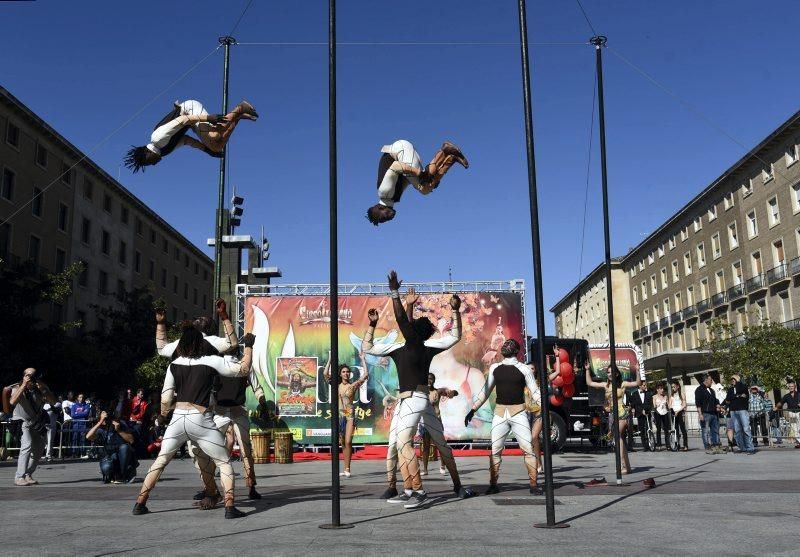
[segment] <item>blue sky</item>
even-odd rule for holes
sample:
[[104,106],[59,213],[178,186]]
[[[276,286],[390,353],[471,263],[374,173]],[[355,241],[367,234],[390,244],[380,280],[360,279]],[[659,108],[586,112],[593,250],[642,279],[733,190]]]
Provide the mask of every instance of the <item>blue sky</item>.
[[[533,292],[519,49],[515,45],[427,46],[341,45],[338,58],[340,277],[341,282],[382,282],[391,267],[409,281],[446,280],[450,266],[455,280],[524,279]],[[178,151],[158,166],[135,176],[119,166],[127,147],[146,142],[149,132],[175,99],[197,98],[216,112],[221,105],[222,54],[216,52],[106,142],[96,145],[217,46],[217,37],[229,32],[247,1],[160,2],[140,0],[133,9],[111,1],[0,3],[5,48],[1,50],[2,84],[92,158],[199,246],[213,233],[218,163],[195,151]],[[750,148],[798,109],[796,27],[800,6],[789,0],[759,4],[743,0],[663,3],[583,0],[596,31],[610,37],[608,45],[656,78]],[[257,123],[243,122],[230,142],[230,181],[246,199],[242,232],[257,235],[263,223],[272,246],[270,263],[282,267],[285,282],[328,282],[327,47],[239,45],[232,50],[230,100],[249,99],[263,116]],[[613,255],[623,255],[748,150],[730,140],[605,51],[606,110]],[[577,283],[594,75],[594,52],[590,46],[539,46],[535,43],[581,43],[593,35],[575,2],[528,2],[536,147],[546,310]],[[340,0],[337,19],[339,42],[515,42],[519,39],[515,0],[459,0],[386,2]],[[399,138],[410,139],[427,160],[444,138],[458,143],[472,163],[468,171],[456,166],[430,197],[407,191],[394,221],[375,229],[362,215],[376,199],[375,180],[380,146]],[[324,42],[327,38],[327,1],[255,0],[234,35],[241,42]],[[583,273],[598,265],[603,255],[598,151],[596,140],[591,171]],[[534,334],[533,296],[528,295],[528,332]]]

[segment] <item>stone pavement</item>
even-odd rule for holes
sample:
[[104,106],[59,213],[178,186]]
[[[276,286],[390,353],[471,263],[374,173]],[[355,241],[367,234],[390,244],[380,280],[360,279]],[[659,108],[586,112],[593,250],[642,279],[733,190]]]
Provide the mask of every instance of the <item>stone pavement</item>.
[[[409,511],[378,499],[384,488],[383,461],[353,461],[353,477],[342,481],[341,521],[355,524],[354,529],[331,531],[317,527],[330,521],[330,462],[256,465],[262,501],[246,501],[244,481],[237,482],[238,507],[249,514],[240,520],[224,520],[222,508],[204,512],[192,507],[191,497],[200,483],[190,461],[172,461],[150,499],[151,514],[134,518],[130,513],[140,485],[102,485],[96,461],[43,465],[36,474],[40,486],[13,487],[13,466],[0,466],[0,507],[3,523],[0,535],[0,555],[232,555],[475,555],[484,554],[535,555],[799,555],[800,493],[800,449],[764,449],[756,455],[707,455],[699,449],[684,453],[632,453],[633,475],[625,477],[626,487],[584,487],[582,483],[603,475],[614,484],[613,454],[566,453],[555,457],[556,519],[572,526],[562,530],[533,529],[532,524],[545,521],[543,498],[528,495],[522,457],[505,457],[500,477],[505,489],[498,495],[459,500],[451,493],[449,478],[439,475],[437,462],[424,480],[432,500],[427,508]],[[486,488],[488,458],[459,458],[464,483],[482,491]],[[658,486],[648,490],[640,483],[651,476]],[[141,478],[151,461],[144,461],[139,470]]]

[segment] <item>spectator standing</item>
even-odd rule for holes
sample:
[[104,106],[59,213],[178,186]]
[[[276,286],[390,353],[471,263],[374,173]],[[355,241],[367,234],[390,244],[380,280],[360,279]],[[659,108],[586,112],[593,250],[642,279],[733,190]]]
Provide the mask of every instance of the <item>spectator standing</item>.
[[636,392],[630,396],[632,407],[637,420],[637,424],[643,448],[647,449],[646,443],[649,426],[648,416],[653,409],[653,395],[648,390],[647,383],[642,383]]
[[676,441],[676,446],[680,447],[681,435],[683,438],[683,447],[682,451],[688,451],[688,437],[685,422],[685,417],[686,401],[679,382],[674,380],[671,385],[672,393],[670,400],[670,409],[673,415],[675,427]]
[[86,448],[85,437],[85,433],[88,428],[87,424],[91,414],[91,406],[86,402],[83,394],[79,393],[75,401],[71,407],[71,412],[72,420],[70,424],[72,428],[72,433],[71,438],[74,454],[84,458],[89,458],[85,453]]
[[788,436],[794,441],[796,449],[800,449],[800,394],[797,389],[797,385],[794,379],[790,378],[786,381],[789,392],[781,398],[780,408],[783,412],[783,416],[787,420],[789,427],[789,431]]
[[46,443],[45,437],[47,424],[43,420],[42,412],[45,403],[54,404],[56,400],[48,388],[38,377],[36,369],[27,367],[20,382],[11,386],[10,399],[10,404],[13,408],[13,420],[21,422],[22,434],[17,469],[15,476],[15,486],[27,486],[39,484],[32,476],[37,467]]
[[57,402],[52,405],[48,403],[44,404],[43,409],[47,416],[46,448],[45,453],[45,460],[49,462],[52,458],[52,451],[58,427],[57,415],[61,408],[60,402]]
[[145,392],[143,388],[139,388],[136,395],[131,402],[131,410],[128,422],[134,434],[134,444],[137,454],[143,456],[145,452],[147,432],[148,411],[149,405],[145,396]]
[[124,421],[129,421],[132,407],[132,402],[131,389],[119,391],[115,409],[114,410],[114,414]]
[[662,429],[664,430],[665,447],[669,447],[670,443],[669,404],[668,398],[665,393],[665,389],[663,384],[656,385],[656,393],[653,398],[654,417],[657,431],[656,434],[656,447],[660,449],[662,445],[661,439]]
[[712,377],[707,373],[703,378],[702,382],[695,391],[695,403],[698,413],[698,418],[702,427],[702,441],[707,454],[718,454],[721,450],[719,435],[719,405],[714,391],[712,388]]
[[731,384],[727,391],[725,402],[730,412],[729,420],[734,424],[734,434],[739,450],[751,456],[755,452],[750,429],[750,419],[748,410],[749,400],[749,395],[747,386],[741,382],[740,375],[734,374],[730,379]]
[[110,425],[107,411],[102,411],[97,422],[86,434],[86,438],[90,441],[95,442],[103,447],[104,453],[100,461],[100,467],[104,483],[131,483],[135,480],[138,463],[133,449],[134,435],[127,425],[119,419],[112,419]]
[[751,385],[748,404],[748,411],[750,419],[750,425],[754,448],[758,446],[758,442],[757,438],[760,430],[762,438],[762,444],[766,446],[769,444],[769,432],[767,428],[767,413],[771,408],[771,404],[768,408],[764,397],[757,385]]

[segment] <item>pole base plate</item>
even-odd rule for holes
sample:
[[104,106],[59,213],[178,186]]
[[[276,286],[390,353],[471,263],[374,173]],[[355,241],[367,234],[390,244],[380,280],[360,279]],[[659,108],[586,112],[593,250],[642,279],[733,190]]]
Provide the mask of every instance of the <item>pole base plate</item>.
[[341,524],[325,524],[319,525],[320,529],[332,530],[341,529],[349,529],[354,528],[354,524],[339,523]]
[[569,528],[571,524],[560,522],[562,523],[556,523],[551,525],[546,523],[536,523],[532,526],[535,528],[544,529],[562,529]]

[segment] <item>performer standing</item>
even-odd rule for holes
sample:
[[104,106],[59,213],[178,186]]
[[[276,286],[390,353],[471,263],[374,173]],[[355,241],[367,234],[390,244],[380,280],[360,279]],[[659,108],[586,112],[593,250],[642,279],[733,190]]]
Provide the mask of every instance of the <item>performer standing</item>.
[[[158,164],[162,159],[176,149],[184,145],[198,149],[213,157],[221,157],[232,132],[240,119],[256,120],[258,115],[254,107],[246,101],[242,101],[227,115],[209,115],[200,102],[195,100],[187,100],[183,102],[174,102],[174,108],[155,126],[148,145],[130,148],[124,160],[124,164],[135,173],[147,166]],[[198,139],[186,135],[190,128],[194,131]]]
[[[239,361],[232,357],[206,356],[206,348],[203,336],[194,326],[185,326],[176,350],[177,358],[171,363],[167,371],[161,396],[161,415],[165,418],[175,397],[177,402],[172,419],[164,434],[159,454],[147,473],[141,490],[133,509],[134,516],[148,513],[146,502],[162,473],[177,451],[185,442],[190,441],[201,449],[220,469],[220,475],[224,490],[225,518],[237,518],[245,515],[234,506],[234,475],[224,437],[217,427],[209,410],[212,390],[218,375],[230,377],[246,377],[250,370],[252,359],[252,348],[255,338],[251,333],[244,336],[243,343],[245,347],[243,359]],[[206,485],[207,493],[216,490],[216,485]]]
[[530,494],[542,495],[542,490],[537,484],[537,459],[533,452],[531,427],[525,411],[525,392],[526,386],[533,400],[541,396],[530,367],[518,361],[516,357],[520,349],[520,344],[514,339],[507,339],[499,350],[504,358],[500,363],[494,364],[490,367],[484,388],[477,397],[470,411],[465,418],[465,426],[469,425],[475,413],[488,399],[492,391],[496,388],[497,394],[491,432],[492,453],[490,459],[490,483],[486,495],[500,493],[497,484],[504,446],[509,433],[513,433],[524,455],[524,462],[527,469],[530,483]]
[[367,219],[376,226],[395,217],[394,203],[399,202],[406,188],[411,185],[421,193],[427,195],[437,188],[441,180],[456,161],[467,169],[470,165],[460,149],[446,140],[426,168],[422,166],[420,157],[411,143],[406,140],[398,140],[391,144],[383,146],[381,150],[383,154],[379,162],[377,183],[379,202],[367,210]]
[[[459,395],[457,391],[445,388],[435,388],[436,376],[432,373],[428,373],[429,400],[434,409],[436,415],[441,421],[441,414],[439,405],[442,398],[453,398]],[[422,446],[421,451],[423,463],[423,468],[421,475],[428,475],[428,464],[431,454],[431,437],[422,419],[419,426],[419,431],[422,437]],[[447,473],[446,469],[440,465],[440,472],[443,476]]]
[[454,490],[462,499],[470,496],[472,492],[462,487],[452,452],[445,440],[441,421],[436,415],[428,397],[427,377],[433,357],[453,346],[461,339],[460,298],[454,294],[450,299],[453,325],[448,335],[442,338],[431,340],[435,327],[426,316],[409,321],[400,299],[399,288],[402,283],[393,270],[389,275],[389,284],[395,318],[406,342],[372,346],[379,315],[376,309],[368,311],[369,327],[364,338],[364,350],[366,354],[392,357],[397,369],[400,392],[390,428],[389,453],[387,457],[387,473],[391,485],[394,469],[392,452],[396,451],[399,461],[399,468],[404,481],[404,492],[388,499],[390,503],[402,503],[407,508],[416,508],[423,504],[427,497],[422,485],[417,457],[413,445],[413,439],[421,418],[425,420],[426,428],[439,451],[443,462],[453,480]]
[[[355,414],[358,389],[369,379],[369,373],[365,363],[363,373],[356,382],[350,383],[351,371],[349,366],[343,364],[339,366],[338,381],[338,391],[340,418],[339,423],[339,430],[340,440],[343,447],[344,463],[344,470],[339,476],[351,477],[352,440],[357,422]],[[324,372],[324,376],[327,382],[331,383],[331,364],[330,355]]]

